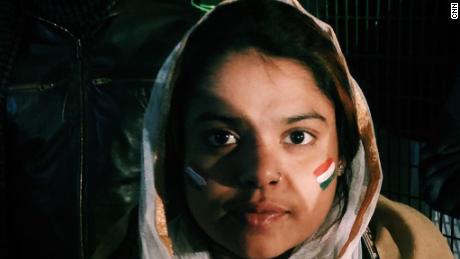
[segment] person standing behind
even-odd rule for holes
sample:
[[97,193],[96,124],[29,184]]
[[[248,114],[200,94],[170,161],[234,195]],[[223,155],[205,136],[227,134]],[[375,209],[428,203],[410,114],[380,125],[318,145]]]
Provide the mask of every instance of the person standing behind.
[[3,88],[1,93],[6,113],[5,139],[6,214],[7,258],[82,258],[138,258],[137,212],[142,119],[155,73],[166,55],[197,16],[198,11],[193,11],[186,1],[110,0],[46,1],[26,0],[17,3],[18,16],[13,17],[21,21],[17,36],[12,35],[16,53],[9,60],[11,67],[7,73],[2,73]]

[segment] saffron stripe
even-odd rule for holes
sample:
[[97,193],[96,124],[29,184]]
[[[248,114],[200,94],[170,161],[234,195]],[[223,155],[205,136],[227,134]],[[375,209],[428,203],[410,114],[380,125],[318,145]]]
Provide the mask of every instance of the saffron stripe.
[[314,171],[314,175],[317,176],[319,176],[323,174],[330,166],[333,161],[330,157],[328,160],[327,160],[322,164]]

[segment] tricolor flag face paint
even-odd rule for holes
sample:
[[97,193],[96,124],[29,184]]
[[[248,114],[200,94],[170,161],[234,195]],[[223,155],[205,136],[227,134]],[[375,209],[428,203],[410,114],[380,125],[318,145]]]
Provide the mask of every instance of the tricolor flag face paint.
[[190,167],[188,166],[184,168],[184,173],[186,177],[193,186],[198,190],[202,190],[207,184],[206,180],[194,170]]
[[335,164],[333,160],[329,158],[314,171],[314,174],[316,177],[317,182],[319,183],[322,190],[325,190],[333,180],[335,176]]

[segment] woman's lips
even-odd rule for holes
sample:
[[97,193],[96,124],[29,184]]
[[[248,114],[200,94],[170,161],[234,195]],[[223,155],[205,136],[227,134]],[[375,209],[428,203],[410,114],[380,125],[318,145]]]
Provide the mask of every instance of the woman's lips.
[[244,216],[245,222],[249,227],[258,228],[267,226],[271,223],[280,219],[283,215],[284,217],[285,213],[245,213]]
[[230,210],[230,214],[235,218],[245,227],[252,229],[263,229],[268,228],[271,224],[283,219],[283,218],[289,214],[288,210],[278,205],[264,202],[265,203],[253,203],[243,204],[234,208]]

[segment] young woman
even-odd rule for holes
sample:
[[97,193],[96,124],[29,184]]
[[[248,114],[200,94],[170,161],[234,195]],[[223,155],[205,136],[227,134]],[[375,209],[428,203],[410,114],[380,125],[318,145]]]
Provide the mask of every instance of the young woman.
[[[221,4],[203,18],[184,38],[168,58],[158,76],[145,118],[144,141],[144,171],[140,221],[143,258],[300,258],[377,258],[375,254],[402,256],[451,256],[446,242],[429,221],[412,210],[384,199],[379,202],[380,212],[372,219],[378,201],[382,177],[371,119],[365,100],[357,84],[350,75],[334,34],[330,27],[305,12],[296,1],[241,0]],[[412,242],[418,240],[410,223],[414,217],[420,223],[416,227],[430,232],[430,245],[439,245],[428,254],[423,247],[416,251]],[[379,242],[376,249],[368,229],[371,219]],[[389,228],[398,224],[404,227],[402,231]]]

